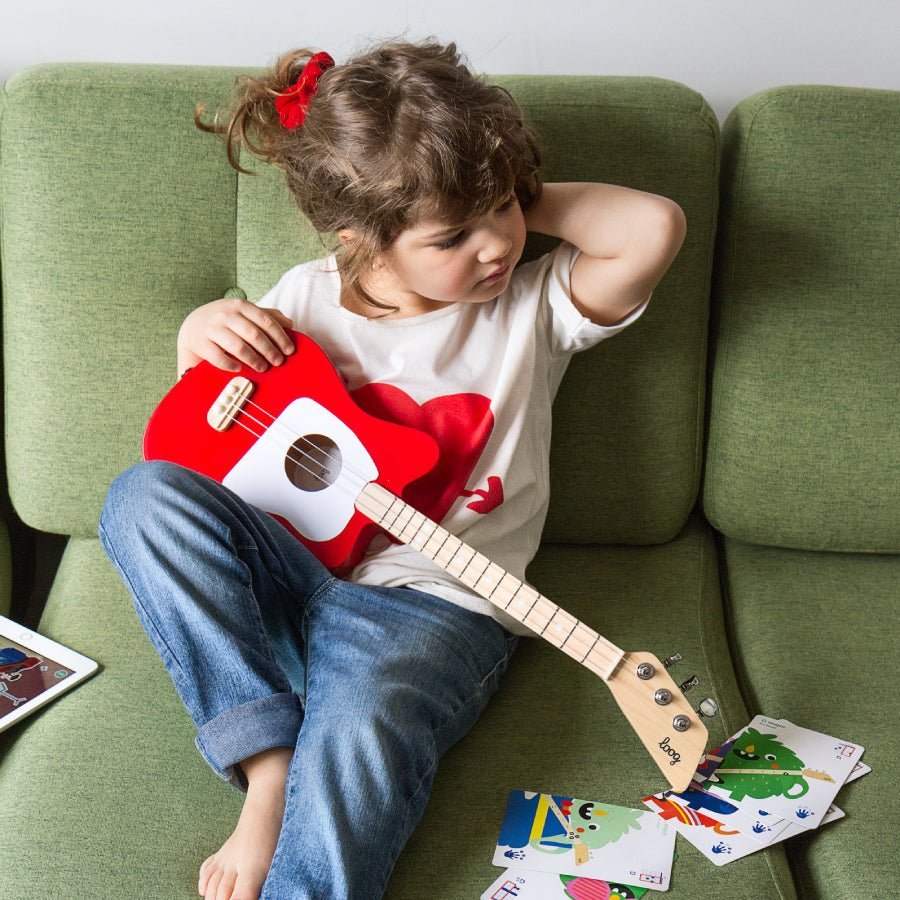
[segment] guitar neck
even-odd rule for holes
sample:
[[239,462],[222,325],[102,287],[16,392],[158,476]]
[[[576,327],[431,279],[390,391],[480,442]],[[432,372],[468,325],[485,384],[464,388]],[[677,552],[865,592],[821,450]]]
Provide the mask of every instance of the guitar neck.
[[623,651],[528,585],[480,553],[377,483],[371,481],[361,492],[355,503],[357,509],[400,541],[416,549],[475,592],[583,665],[606,682],[625,655]]

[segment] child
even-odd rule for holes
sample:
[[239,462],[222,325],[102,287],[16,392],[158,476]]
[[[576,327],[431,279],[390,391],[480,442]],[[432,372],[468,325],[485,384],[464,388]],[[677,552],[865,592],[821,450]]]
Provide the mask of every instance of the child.
[[[176,341],[179,373],[204,359],[226,370],[277,367],[294,349],[287,328],[307,333],[324,348],[359,405],[375,415],[429,429],[442,449],[436,469],[417,484],[419,509],[521,579],[538,545],[547,508],[550,408],[570,356],[623,329],[638,317],[684,241],[685,223],[680,207],[664,197],[605,184],[540,184],[538,143],[507,92],[471,74],[452,44],[383,44],[337,67],[326,53],[289,52],[264,77],[239,79],[242,91],[229,125],[198,126],[223,134],[233,166],[240,143],[283,169],[300,208],[318,231],[336,233],[340,242],[333,256],[291,268],[258,304],[225,298],[199,307],[185,319]],[[99,527],[103,545],[134,597],[136,612],[198,728],[197,748],[217,774],[247,795],[234,833],[200,868],[198,892],[216,900],[381,897],[400,851],[424,811],[438,759],[473,726],[495,689],[523,628],[412,548],[377,537],[349,576],[338,580],[278,522],[211,480],[171,464],[147,462],[122,473],[110,489]],[[558,249],[517,269],[528,229],[563,239]]]

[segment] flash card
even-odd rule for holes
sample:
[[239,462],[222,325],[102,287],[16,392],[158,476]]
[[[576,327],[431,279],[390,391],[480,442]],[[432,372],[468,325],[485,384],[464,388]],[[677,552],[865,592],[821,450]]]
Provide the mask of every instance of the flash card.
[[481,895],[480,900],[631,900],[643,897],[648,892],[646,888],[569,875],[558,875],[553,873],[508,869]]
[[[718,867],[764,849],[765,845],[746,834],[725,829],[717,831],[715,825],[708,821],[704,823],[692,823],[676,820],[673,824],[676,830],[705,856]],[[772,844],[778,843],[805,831],[801,826],[788,822],[770,842]],[[845,813],[836,807],[831,806],[820,824],[825,824],[843,817]]]
[[711,828],[713,833],[721,835],[743,834],[755,841],[760,847],[774,842],[788,825],[788,821],[776,816],[750,814],[724,799],[709,793],[696,786],[682,792],[669,791],[644,798],[643,802],[666,821]]
[[498,866],[574,875],[632,885],[664,892],[669,888],[676,832],[654,813],[574,798],[518,790],[511,791],[493,861]]
[[787,720],[757,716],[739,734],[704,788],[714,795],[725,798],[745,811],[763,811],[786,819],[806,829],[812,829],[820,824],[835,796],[850,774],[863,751],[861,746],[795,725]]

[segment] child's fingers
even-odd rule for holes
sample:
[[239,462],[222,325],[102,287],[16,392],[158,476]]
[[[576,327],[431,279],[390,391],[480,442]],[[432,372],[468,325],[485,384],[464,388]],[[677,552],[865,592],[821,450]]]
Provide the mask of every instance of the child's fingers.
[[220,343],[224,348],[248,364],[262,371],[270,365],[280,365],[284,360],[284,353],[267,332],[248,318],[236,317],[226,323],[227,330],[246,346],[242,348],[236,344],[229,334],[225,333],[222,336],[225,341]]
[[285,355],[292,353],[294,349],[293,338],[286,332],[294,327],[289,317],[275,309],[260,307],[245,301],[246,305],[241,308],[243,315],[257,326],[276,347]]
[[198,355],[220,369],[233,372],[239,371],[242,363],[259,371],[263,371],[268,367],[268,363],[236,335],[231,332],[222,332],[206,339],[202,350]]

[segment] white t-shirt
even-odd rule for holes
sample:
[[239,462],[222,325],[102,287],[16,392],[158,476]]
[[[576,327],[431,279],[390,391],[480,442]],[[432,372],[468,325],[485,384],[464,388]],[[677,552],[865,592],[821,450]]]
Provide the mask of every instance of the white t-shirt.
[[[521,580],[538,548],[549,502],[549,458],[552,402],[572,354],[622,331],[642,314],[650,298],[616,326],[598,326],[580,314],[570,300],[570,271],[579,250],[565,241],[552,252],[517,268],[505,293],[486,303],[458,302],[418,316],[383,320],[369,319],[340,306],[341,283],[334,256],[292,267],[257,303],[280,310],[325,350],[358,404],[369,413],[429,430],[441,449],[441,456],[418,500],[404,497],[443,527]],[[346,580],[363,584],[412,587],[492,617],[514,633],[531,635],[532,631],[462,584],[417,550],[378,536]]]

